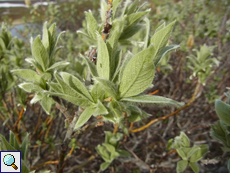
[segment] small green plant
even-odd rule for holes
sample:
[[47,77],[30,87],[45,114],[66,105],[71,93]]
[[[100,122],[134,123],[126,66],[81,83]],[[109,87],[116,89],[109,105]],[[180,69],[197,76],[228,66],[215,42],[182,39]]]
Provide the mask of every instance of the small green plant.
[[180,136],[175,137],[173,143],[172,142],[172,140],[168,141],[171,142],[172,143],[170,149],[171,148],[174,148],[182,159],[182,160],[179,161],[178,160],[176,169],[177,173],[183,172],[187,167],[188,166],[190,166],[195,173],[197,173],[199,172],[199,168],[197,164],[197,162],[203,158],[208,152],[208,145],[204,144],[199,146],[195,145],[191,147],[190,145],[190,141],[186,134],[183,131],[182,133],[181,131]]
[[213,73],[213,69],[214,65],[218,66],[219,65],[219,61],[215,58],[210,58],[211,54],[212,56],[212,51],[214,47],[209,47],[205,45],[204,45],[200,47],[200,51],[196,50],[195,50],[197,55],[196,56],[196,57],[193,55],[188,56],[189,62],[188,66],[193,72],[193,76],[197,76],[200,82],[204,85],[205,85],[207,77],[211,75]]
[[[88,57],[81,55],[88,67],[88,74],[79,78],[78,77],[64,71],[57,72],[56,69],[70,64],[66,62],[56,62],[55,57],[58,50],[57,43],[59,37],[56,33],[56,28],[54,23],[47,29],[47,23],[44,24],[42,38],[38,37],[31,41],[32,53],[33,58],[26,60],[34,66],[35,70],[25,69],[12,70],[12,72],[22,78],[25,82],[18,85],[24,90],[31,93],[36,93],[31,103],[39,102],[45,111],[49,114],[54,100],[59,108],[63,107],[61,98],[79,107],[76,115],[72,116],[63,111],[69,124],[65,139],[62,141],[65,145],[69,143],[73,131],[81,131],[83,127],[93,115],[95,117],[101,116],[101,121],[110,122],[117,128],[114,133],[106,132],[106,138],[105,143],[97,146],[97,151],[105,161],[101,166],[102,171],[106,169],[114,159],[121,155],[128,155],[125,151],[118,149],[119,143],[123,135],[117,132],[119,127],[128,136],[128,129],[126,122],[135,122],[144,119],[150,115],[136,105],[140,104],[181,107],[183,103],[175,101],[171,99],[159,96],[141,94],[147,89],[152,86],[152,82],[154,78],[157,65],[168,51],[178,48],[178,46],[166,46],[175,21],[168,25],[162,24],[151,37],[147,31],[142,46],[142,50],[135,54],[129,52],[123,53],[122,48],[128,46],[133,45],[131,38],[142,29],[144,29],[142,23],[148,19],[143,20],[150,10],[142,10],[138,0],[131,4],[131,1],[126,1],[124,7],[121,11],[118,18],[116,14],[118,8],[121,4],[119,0],[115,0],[112,7],[112,1],[108,3],[108,8],[101,10],[102,14],[106,14],[105,18],[101,15],[103,23],[99,25],[90,11],[86,13],[86,28],[87,32],[79,31],[78,33],[91,42],[94,46]],[[102,29],[102,35],[98,34]],[[60,169],[63,169],[61,164]]]

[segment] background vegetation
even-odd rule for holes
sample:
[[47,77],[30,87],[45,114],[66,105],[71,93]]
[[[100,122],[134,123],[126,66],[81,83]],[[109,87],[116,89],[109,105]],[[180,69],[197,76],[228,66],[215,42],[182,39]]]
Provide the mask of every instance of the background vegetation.
[[[221,110],[228,110],[224,112],[229,115],[229,107],[218,109],[218,105],[222,106],[221,101],[226,102],[230,96],[224,92],[229,93],[230,81],[229,73],[230,69],[230,2],[226,0],[173,0],[148,0],[145,9],[152,8],[148,15],[150,26],[150,35],[153,35],[164,21],[167,25],[176,20],[173,30],[168,43],[180,45],[176,50],[166,54],[164,59],[158,65],[152,88],[145,91],[146,94],[163,96],[181,102],[185,102],[185,106],[180,109],[173,107],[160,107],[140,105],[141,108],[152,116],[137,122],[128,124],[129,136],[124,136],[120,142],[120,148],[129,152],[130,157],[117,157],[105,172],[176,172],[176,164],[181,158],[176,145],[170,148],[170,139],[180,135],[181,130],[189,137],[192,146],[207,144],[209,152],[199,162],[200,172],[228,172],[228,162],[229,156],[228,149],[222,150],[222,147],[228,148],[228,130],[218,142],[220,134],[217,128],[228,129],[229,124],[221,126],[216,125],[219,119],[223,122]],[[6,138],[10,143],[5,146],[10,145],[19,150],[25,150],[26,155],[23,159],[30,171],[45,172],[44,170],[56,171],[56,167],[60,164],[60,150],[62,142],[65,137],[68,125],[63,115],[67,109],[72,116],[77,110],[77,106],[66,101],[62,100],[62,105],[52,105],[49,115],[42,108],[39,103],[32,104],[30,103],[34,96],[34,91],[26,92],[17,86],[24,81],[11,72],[16,69],[35,69],[25,60],[32,57],[30,39],[42,34],[42,26],[46,20],[49,27],[55,22],[57,27],[57,32],[67,31],[61,35],[58,45],[64,46],[56,55],[56,61],[70,62],[67,67],[65,63],[58,71],[64,71],[80,78],[87,78],[87,65],[79,54],[86,55],[90,52],[89,45],[93,44],[75,31],[79,30],[87,32],[87,23],[85,19],[84,11],[91,10],[98,23],[102,23],[99,9],[101,1],[81,1],[77,1],[53,3],[43,6],[36,6],[27,2],[28,8],[23,8],[20,18],[14,16],[12,10],[6,15],[2,15],[1,22],[5,22],[12,31],[16,31],[20,38],[14,38],[5,25],[1,27],[0,54],[0,120],[2,125],[0,129],[1,143]],[[114,132],[113,124],[99,122],[95,124],[95,120],[91,118],[83,130],[73,135],[66,154],[64,172],[100,172],[100,166],[104,161],[97,153],[95,148],[104,142],[105,135],[104,131]],[[140,51],[137,45],[145,38],[146,28],[142,28],[131,39],[131,43],[125,45],[124,51],[128,50],[134,54]],[[15,25],[18,21],[27,23],[22,30]],[[189,166],[184,172],[193,172]],[[149,127],[140,130],[145,124]],[[1,150],[7,149],[2,146]],[[215,103],[215,99],[220,99]],[[2,9],[0,13],[4,13]]]

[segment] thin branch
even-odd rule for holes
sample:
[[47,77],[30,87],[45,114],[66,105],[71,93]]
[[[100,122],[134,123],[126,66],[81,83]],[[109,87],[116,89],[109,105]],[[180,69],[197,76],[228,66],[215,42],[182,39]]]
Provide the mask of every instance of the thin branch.
[[189,107],[192,102],[198,97],[199,97],[200,94],[202,89],[202,85],[199,81],[196,86],[196,88],[193,95],[192,94],[192,98],[182,107],[178,109],[172,113],[169,114],[163,117],[158,118],[151,121],[147,124],[139,128],[132,130],[129,131],[129,133],[134,133],[144,130],[153,124],[161,120],[164,120],[170,117],[178,114],[179,112],[187,107]]

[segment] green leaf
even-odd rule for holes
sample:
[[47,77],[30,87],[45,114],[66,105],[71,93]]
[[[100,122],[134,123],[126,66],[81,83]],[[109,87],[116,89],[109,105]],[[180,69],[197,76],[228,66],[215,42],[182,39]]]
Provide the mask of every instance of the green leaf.
[[136,122],[146,118],[152,115],[150,114],[149,114],[142,110],[138,107],[133,105],[129,105],[128,108],[129,112],[130,110],[130,115],[128,115],[128,118],[129,122]]
[[48,84],[51,88],[53,90],[58,93],[63,93],[63,91],[61,85],[57,83],[52,82],[48,82]]
[[229,105],[218,99],[215,101],[215,109],[217,113],[217,114],[221,121],[222,121],[226,124],[230,126],[230,105]]
[[25,173],[29,173],[29,170],[27,166],[26,165],[28,164],[24,163],[26,162],[21,159],[21,172]]
[[79,31],[78,29],[77,34],[83,37],[84,39],[82,40],[86,40],[85,39],[91,43],[92,44],[96,41],[91,39],[93,38],[90,38],[90,36],[84,32],[80,30]]
[[17,70],[12,70],[10,71],[17,75],[24,79],[24,80],[34,82],[40,83],[39,82],[41,78],[35,71],[27,69],[15,69]]
[[98,145],[97,145],[96,149],[98,153],[99,155],[100,153],[100,155],[103,159],[104,161],[109,162],[110,162],[110,158],[109,154],[104,146]]
[[109,162],[105,162],[100,165],[100,169],[103,171],[107,169],[111,163]]
[[164,21],[161,25],[156,28],[155,33],[156,33],[162,29],[165,28],[165,23]]
[[175,21],[171,23],[162,29],[161,29],[153,35],[150,41],[154,46],[154,50],[153,59],[155,66],[158,63],[159,59],[159,57],[162,51],[166,45],[170,36],[170,34],[176,21]]
[[50,48],[49,33],[47,27],[47,22],[45,22],[43,26],[43,27],[42,42],[44,46],[45,47],[47,52],[49,53],[50,52]]
[[47,69],[45,70],[48,71],[59,68],[64,67],[70,64],[70,63],[65,61],[62,61],[58,62],[54,64]]
[[110,144],[106,143],[101,144],[104,146],[105,146],[107,150],[111,153],[117,152],[116,151],[116,150],[114,146]]
[[53,102],[53,99],[49,97],[46,96],[44,97],[40,100],[40,103],[42,107],[46,112],[49,116],[50,112]]
[[101,115],[108,114],[108,110],[106,108],[101,102],[102,101],[98,100],[96,105],[95,106],[96,108],[93,114],[95,116]]
[[188,164],[188,161],[182,160],[181,160],[177,162],[176,172],[179,173],[183,172],[186,168]]
[[101,83],[101,85],[104,89],[104,90],[110,94],[110,95],[116,99],[118,96],[118,92],[116,87],[115,84],[114,84],[108,80],[101,78],[95,77],[96,80],[100,83]]
[[228,146],[225,136],[225,132],[222,127],[223,124],[219,121],[218,120],[218,124],[212,125],[211,124],[212,131],[210,132],[210,136],[213,136],[211,137],[221,142],[226,146]]
[[129,157],[130,155],[130,153],[128,151],[124,150],[118,150],[118,153],[123,156]]
[[[106,16],[104,15],[106,15],[107,7],[107,3],[103,0],[101,0],[100,3],[100,8],[101,6],[100,10],[100,14],[102,23],[106,22],[105,21]],[[113,3],[114,5],[114,2]]]
[[173,106],[180,107],[184,105],[184,103],[175,101],[171,99],[159,96],[153,95],[139,95],[137,96],[130,97],[124,98],[122,98],[121,101],[134,102],[141,104],[151,104],[163,106]]
[[135,55],[128,63],[125,68],[122,75],[119,88],[120,96],[122,97],[126,97],[133,96],[139,94],[149,87],[153,80],[155,71],[155,67],[151,59],[152,51],[152,47],[149,48],[144,50]]
[[89,12],[85,12],[86,15],[87,29],[88,34],[94,39],[96,40],[96,32],[98,29],[98,25],[96,20],[92,14],[92,13],[90,10]]
[[36,37],[33,43],[32,48],[32,54],[34,58],[39,64],[42,67],[43,71],[47,71],[46,70],[49,66],[49,56],[46,50],[41,41],[39,36],[37,37]]
[[76,124],[75,125],[74,130],[77,130],[78,129],[86,123],[90,118],[93,114],[95,112],[96,108],[88,107],[82,112],[82,113],[79,118]]
[[110,61],[109,61],[110,59],[108,50],[106,44],[100,35],[97,36],[98,42],[98,48],[97,65],[97,70],[99,77],[101,77],[109,80],[110,78]]
[[31,91],[38,92],[39,92],[43,90],[39,85],[31,83],[27,83],[25,82],[18,85],[18,86],[27,92],[33,92]]
[[150,10],[150,9],[143,12],[140,12],[134,13],[130,15],[128,15],[127,20],[127,26],[129,26],[136,22],[137,22],[144,16],[151,11]]
[[191,156],[190,161],[191,162],[196,162],[200,160],[201,158],[205,156],[205,154],[207,154],[209,152],[208,145],[201,145],[199,146],[200,148]]
[[[112,9],[113,11],[113,15],[112,19],[114,19],[116,14],[117,9],[120,4],[122,1],[123,0],[113,0],[113,5]],[[105,17],[105,12],[104,15]]]
[[168,46],[164,47],[164,48],[161,53],[159,57],[159,58],[155,61],[156,67],[158,63],[160,63],[164,56],[170,52],[180,47],[180,45],[172,45]]
[[119,38],[119,41],[123,40],[128,39],[134,35],[142,29],[143,29],[145,25],[141,24],[136,24],[135,26],[129,27],[124,30]]
[[3,135],[0,135],[0,139],[2,140],[0,140],[2,151],[17,151],[11,144],[10,146],[10,142],[9,144]]
[[91,94],[94,100],[94,102],[98,102],[96,101],[98,100],[102,101],[104,98],[105,93],[103,89],[102,88],[101,84],[100,83],[96,83],[95,85],[94,83],[92,90],[91,89]]
[[56,72],[54,75],[56,79],[61,86],[64,94],[75,97],[82,98],[86,100],[87,100],[91,101],[81,93],[76,90],[70,86],[69,87],[68,83],[62,80],[60,76],[59,78],[59,74],[58,76]]
[[51,92],[47,91],[43,91],[44,94],[49,94],[51,95],[60,97],[76,105],[78,105],[84,107],[92,106],[92,101],[91,103],[88,99],[76,97],[77,96],[72,96],[60,93]]
[[176,149],[178,153],[183,160],[188,160],[189,156],[188,158],[188,154],[191,150],[191,148],[189,147],[182,147],[177,149]]
[[27,152],[29,141],[29,133],[27,133],[22,142],[21,147],[20,145],[21,156],[24,161],[26,161],[27,157],[26,159],[27,153]]
[[89,59],[89,58],[84,56],[81,54],[80,53],[80,57],[82,57],[85,61],[90,71],[92,76],[97,77],[98,75],[96,65],[90,60]]
[[130,60],[133,56],[133,54],[129,51],[125,54],[124,59],[121,66],[119,70],[119,81],[121,81],[121,77],[123,76],[124,72],[124,70]]
[[146,49],[148,46],[150,38],[150,20],[147,18],[144,19],[144,20],[146,23],[146,34],[144,43],[144,47],[142,48]]
[[139,0],[135,0],[135,1],[130,4],[132,5],[130,5],[126,8],[125,13],[127,15],[129,15],[136,12],[137,8],[139,4]]
[[78,92],[85,96],[87,98],[91,101],[93,101],[93,99],[86,88],[80,80],[74,76],[70,74],[65,72],[61,72],[60,74],[63,79],[67,84]]
[[199,168],[197,164],[195,163],[190,162],[189,165],[192,169],[194,173],[199,173]]

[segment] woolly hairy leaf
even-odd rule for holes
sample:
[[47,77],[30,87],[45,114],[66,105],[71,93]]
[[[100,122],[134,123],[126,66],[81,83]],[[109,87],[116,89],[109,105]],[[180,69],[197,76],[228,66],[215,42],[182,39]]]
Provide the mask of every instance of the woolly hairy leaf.
[[200,145],[198,150],[195,152],[194,153],[191,157],[190,160],[190,162],[195,162],[199,161],[202,157],[205,157],[203,156],[209,152],[208,145]]
[[38,83],[39,82],[41,78],[35,71],[27,69],[19,69],[15,70],[12,70],[10,71],[22,78],[27,81],[36,82]]
[[74,130],[78,129],[88,121],[89,119],[93,114],[96,109],[97,108],[87,107],[82,113],[79,118],[74,128]]
[[172,51],[180,47],[180,45],[172,45],[168,46],[164,47],[164,48],[161,53],[159,57],[156,61],[155,63],[156,65],[161,62],[162,58],[167,54]]
[[58,76],[56,72],[54,75],[56,79],[61,86],[64,94],[75,97],[82,98],[86,100],[87,100],[91,101],[81,93],[70,86],[69,87],[68,83],[62,80],[60,76],[59,78],[59,74]]
[[184,160],[181,160],[177,162],[177,166],[176,169],[177,173],[179,173],[183,172],[186,168],[188,164],[188,161]]
[[98,75],[97,70],[95,64],[91,61],[90,61],[88,57],[86,57],[81,54],[80,53],[80,57],[82,57],[85,61],[90,71],[92,76],[97,77]]
[[[113,6],[112,8],[113,12],[113,16],[112,18],[113,20],[116,14],[117,9],[120,4],[122,1],[123,0],[113,0]],[[105,16],[105,13],[104,14]]]
[[119,71],[120,71],[119,74],[119,81],[121,81],[121,77],[123,76],[124,70],[126,66],[132,57],[134,55],[129,51],[125,54],[124,58],[122,62],[122,64]]
[[97,35],[96,37],[96,32],[98,29],[98,25],[96,20],[92,14],[92,13],[90,10],[89,12],[85,12],[86,15],[87,27],[88,34],[94,39],[96,39]]
[[171,99],[160,96],[150,95],[138,95],[140,96],[135,96],[131,97],[123,98],[120,100],[123,101],[134,102],[144,104],[159,104],[161,106],[173,106],[180,107],[184,105],[184,103],[175,101]]
[[42,107],[46,112],[49,116],[50,112],[53,102],[53,99],[47,96],[43,97],[40,101],[40,103]]
[[141,24],[136,24],[135,26],[129,27],[124,30],[124,33],[123,31],[119,39],[120,40],[124,40],[129,38],[133,36],[134,35],[143,28],[144,28],[145,25]]
[[49,67],[46,71],[49,71],[54,69],[59,68],[66,66],[70,64],[69,62],[61,61],[59,62],[58,62]]
[[51,95],[60,97],[76,105],[78,105],[84,107],[92,106],[92,101],[91,103],[88,99],[76,97],[77,96],[68,95],[60,93],[51,92],[47,91],[43,91],[43,93]]
[[150,20],[147,18],[144,19],[144,20],[146,23],[146,34],[144,44],[144,48],[145,50],[148,46],[150,38]]
[[129,15],[136,12],[137,8],[139,4],[139,0],[135,0],[135,1],[130,4],[132,5],[130,5],[126,8],[125,13],[127,15]]
[[32,104],[36,103],[41,100],[44,96],[40,94],[35,94],[33,98],[30,102]]
[[98,100],[96,105],[95,106],[96,108],[93,115],[96,116],[101,115],[108,114],[108,110],[106,108],[101,102],[102,101]]
[[118,93],[115,85],[110,81],[105,79],[100,78],[96,77],[98,78],[95,78],[98,82],[102,84],[101,87],[102,85],[105,90],[106,91],[112,96],[115,98],[119,97],[118,96]]
[[43,26],[43,27],[42,42],[48,53],[49,51],[50,53],[50,46],[49,33],[47,27],[47,22],[45,22]]
[[176,21],[175,21],[171,23],[162,29],[161,29],[153,35],[150,41],[154,46],[154,52],[153,59],[155,66],[159,60],[159,57],[162,51],[166,45],[168,41],[170,34]]
[[165,23],[164,21],[161,25],[156,28],[155,33],[156,33],[162,29],[165,28]]
[[23,89],[27,92],[32,92],[33,91],[38,92],[43,90],[39,85],[31,83],[24,83],[26,82],[19,84],[19,87]]
[[147,11],[134,13],[130,15],[128,15],[127,20],[127,26],[129,26],[133,24],[133,23],[138,21],[139,20],[148,13],[151,11],[149,10],[145,10]]
[[63,91],[61,85],[58,83],[50,82],[48,83],[52,90],[53,90],[58,93],[63,93]]
[[45,48],[42,43],[39,36],[37,37],[36,37],[33,43],[32,48],[32,54],[34,58],[41,66],[44,72],[47,68],[48,66],[49,68],[49,56],[46,49]]
[[97,70],[99,77],[101,77],[109,80],[110,78],[110,59],[108,50],[106,44],[100,35],[99,34],[97,38],[98,40],[98,48],[97,65]]
[[95,83],[92,89],[91,94],[94,100],[94,102],[98,102],[96,101],[98,100],[102,101],[104,98],[105,93],[103,89],[102,88],[101,84],[100,83],[96,83],[96,85]]
[[189,165],[192,169],[194,173],[199,173],[199,168],[197,164],[195,163],[190,162]]
[[128,63],[125,68],[122,75],[119,88],[120,96],[122,97],[126,97],[133,96],[139,94],[149,87],[153,80],[155,71],[155,67],[151,59],[152,55],[153,48],[151,47],[149,48],[144,50],[135,55]]
[[86,97],[90,100],[93,101],[92,97],[91,96],[86,88],[79,79],[74,76],[70,74],[65,72],[61,72],[60,74],[64,81],[71,87]]

